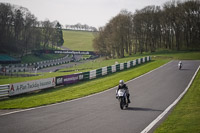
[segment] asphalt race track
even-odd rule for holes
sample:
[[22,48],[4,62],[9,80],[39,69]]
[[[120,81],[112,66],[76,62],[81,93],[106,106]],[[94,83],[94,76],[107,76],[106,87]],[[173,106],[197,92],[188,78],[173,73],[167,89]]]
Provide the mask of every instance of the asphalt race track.
[[127,82],[131,96],[131,103],[129,108],[125,110],[121,110],[118,102],[115,98],[115,91],[116,87],[107,91],[80,99],[62,103],[33,109],[20,112],[13,113],[5,115],[1,114],[0,117],[0,132],[3,133],[139,133],[145,128],[172,103],[182,93],[189,83],[195,72],[200,65],[200,61],[183,61],[183,70],[178,70],[177,63],[178,65],[178,61],[173,61],[169,63],[152,72],[134,80]]

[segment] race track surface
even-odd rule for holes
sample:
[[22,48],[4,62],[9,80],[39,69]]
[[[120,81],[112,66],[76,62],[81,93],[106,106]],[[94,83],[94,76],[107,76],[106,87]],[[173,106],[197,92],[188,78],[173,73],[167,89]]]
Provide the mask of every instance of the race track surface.
[[115,93],[116,87],[107,91],[84,98],[58,104],[48,106],[15,113],[0,116],[0,132],[3,133],[139,133],[147,126],[160,114],[182,93],[189,83],[195,72],[200,64],[200,61],[183,61],[183,70],[178,70],[177,63],[178,65],[178,61],[173,61],[150,73],[127,83],[131,96],[131,103],[129,108],[125,110],[121,110],[118,102],[115,98]]

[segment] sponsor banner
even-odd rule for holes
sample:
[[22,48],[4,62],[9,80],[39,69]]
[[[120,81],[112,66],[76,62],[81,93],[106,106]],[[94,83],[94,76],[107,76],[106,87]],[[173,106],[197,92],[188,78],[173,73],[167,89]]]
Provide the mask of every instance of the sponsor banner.
[[130,64],[131,64],[129,60],[127,63],[127,68],[130,68]]
[[64,85],[69,84],[75,83],[79,81],[79,74],[71,74],[73,75],[69,75],[63,76],[63,83]]
[[147,61],[150,61],[150,56],[148,56],[147,59]]
[[97,54],[92,51],[79,51],[65,50],[33,50],[33,53],[38,54],[43,54],[41,53],[48,54],[68,54],[83,55],[95,55]]
[[102,75],[107,75],[107,67],[102,67]]
[[123,70],[124,68],[124,63],[120,63],[120,70]]
[[48,79],[43,79],[30,81],[17,83],[13,84],[10,84],[9,95],[10,96],[16,95],[24,93],[33,91],[47,88],[54,87],[55,85],[55,78],[46,78]]
[[133,60],[133,66],[137,65],[136,64],[136,60]]
[[141,59],[139,57],[138,62],[138,64],[141,64]]
[[145,63],[145,57],[143,57],[143,63]]
[[91,70],[90,73],[90,79],[96,78],[96,70]]
[[112,72],[116,72],[116,65],[112,65]]
[[56,77],[56,86],[61,85],[63,85],[63,77]]
[[86,51],[75,51],[61,50],[56,50],[55,49],[54,54],[74,54],[78,55],[76,54],[81,55],[90,55],[90,52]]
[[84,79],[84,75],[85,74],[81,73],[79,75],[79,80],[83,80]]

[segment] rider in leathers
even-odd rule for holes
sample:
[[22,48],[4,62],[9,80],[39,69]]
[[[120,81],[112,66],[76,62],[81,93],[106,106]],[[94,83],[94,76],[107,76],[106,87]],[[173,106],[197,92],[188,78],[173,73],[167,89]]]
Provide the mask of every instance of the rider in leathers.
[[130,103],[130,99],[129,98],[130,96],[128,88],[122,79],[121,81],[120,79],[118,88],[117,91],[118,94],[118,90],[121,89],[125,89],[126,91],[128,103]]

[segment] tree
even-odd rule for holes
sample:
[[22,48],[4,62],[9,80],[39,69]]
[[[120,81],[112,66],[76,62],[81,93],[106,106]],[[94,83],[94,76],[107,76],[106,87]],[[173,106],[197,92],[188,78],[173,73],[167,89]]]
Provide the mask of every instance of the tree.
[[57,38],[57,42],[56,43],[58,47],[59,45],[59,47],[63,45],[64,41],[63,36],[62,27],[60,23],[58,21],[55,27],[56,31],[55,35],[56,34]]
[[[138,10],[133,14],[123,9],[119,14],[112,18],[106,26],[102,28],[100,33],[95,40],[95,50],[101,53],[105,53],[109,56],[114,58],[119,56],[119,58],[124,57],[125,52],[129,54],[140,52],[141,53],[150,51],[153,52],[161,48],[174,50],[191,49],[200,49],[200,0],[190,0],[183,2],[177,1],[170,1],[164,4],[163,8],[156,6],[147,6],[140,10]],[[100,46],[96,46],[97,44]]]
[[22,56],[31,52],[31,50],[35,49],[39,49],[41,45],[43,45],[43,49],[47,49],[50,44],[53,48],[54,45],[60,46],[64,43],[63,37],[62,28],[61,24],[57,21],[53,22],[46,20],[42,22],[37,21],[37,19],[27,8],[16,6],[12,6],[9,4],[0,3],[0,45],[1,47],[0,52],[9,53],[20,53],[21,55]]
[[42,40],[43,44],[43,49],[47,49],[50,43],[50,41],[54,31],[53,26],[53,24],[48,20],[46,20],[42,22],[42,38],[43,36]]
[[9,49],[7,50],[12,50],[13,46],[11,45],[14,41],[13,26],[12,26],[13,24],[14,14],[12,10],[13,7],[9,4],[6,4],[0,3],[0,34],[1,32],[0,37],[0,48],[1,46],[0,52],[7,52],[4,50]]

